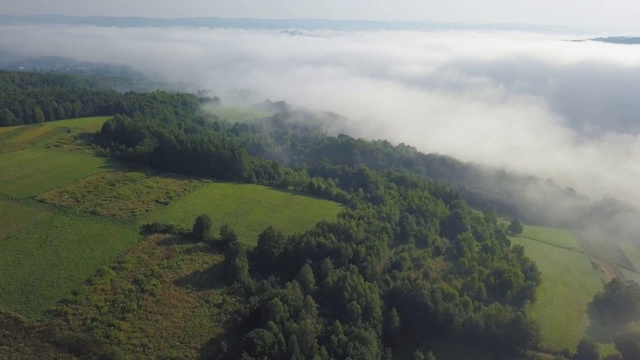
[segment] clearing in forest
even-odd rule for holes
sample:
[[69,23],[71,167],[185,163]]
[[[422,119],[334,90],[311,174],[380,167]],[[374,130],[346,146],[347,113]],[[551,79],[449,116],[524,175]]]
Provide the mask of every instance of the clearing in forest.
[[237,233],[240,241],[246,244],[255,245],[260,232],[270,225],[283,232],[289,234],[296,232],[301,232],[310,228],[322,219],[334,220],[342,208],[338,203],[294,193],[276,190],[268,187],[256,185],[225,183],[210,183],[195,191],[165,208],[155,212],[148,218],[146,222],[164,221],[190,227],[197,216],[205,213],[212,217],[215,229],[222,225],[227,224]]

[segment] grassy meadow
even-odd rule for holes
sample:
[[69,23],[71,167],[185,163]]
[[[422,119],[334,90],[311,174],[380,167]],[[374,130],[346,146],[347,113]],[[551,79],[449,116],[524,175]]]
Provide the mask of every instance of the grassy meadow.
[[544,227],[525,225],[523,231],[523,233],[519,236],[558,247],[569,249],[581,249],[581,248],[574,235],[568,230]]
[[50,189],[64,185],[101,171],[109,167],[106,159],[79,154],[56,151],[34,147],[6,153],[0,157],[0,193],[11,196],[22,197],[34,196]]
[[56,189],[51,190],[37,197],[37,199],[45,202],[75,209],[97,215],[111,217],[124,220],[136,220],[144,217],[149,213],[187,194],[203,184],[199,181],[177,176],[155,176],[151,174],[137,171],[114,171],[99,173]]
[[589,256],[576,249],[563,248],[577,244],[575,238],[570,232],[534,227],[525,225],[522,237],[512,238],[512,242],[523,246],[527,256],[534,260],[542,274],[542,283],[538,288],[536,301],[528,310],[530,315],[540,323],[543,347],[550,350],[557,350],[568,349],[573,351],[589,326],[589,318],[587,312],[587,306],[597,292],[601,291],[603,287],[599,271],[592,266]]
[[[212,252],[209,247],[203,244],[186,243],[162,236],[155,235],[143,240],[129,250],[117,264],[101,269],[77,295],[72,301],[59,306],[56,311],[62,331],[90,331],[108,345],[119,349],[133,358],[198,358],[203,355],[215,353],[208,341],[222,333],[225,322],[239,301],[228,294],[228,289],[223,285],[222,256]],[[90,325],[84,321],[88,318],[93,319]]]
[[104,123],[112,117],[91,117],[89,118],[81,118],[62,120],[49,122],[45,123],[46,126],[59,127],[74,129],[81,129],[88,132],[95,132],[101,129]]
[[257,237],[267,226],[272,225],[277,229],[289,234],[306,230],[322,219],[334,219],[341,210],[341,205],[330,201],[312,198],[307,196],[274,190],[267,187],[256,185],[221,183],[210,183],[181,199],[164,208],[153,213],[146,221],[150,222],[157,221],[173,222],[181,225],[190,226],[198,215],[205,213],[212,217],[215,228],[226,223],[237,232],[240,242],[253,245],[257,242]]
[[[100,218],[54,212],[44,210],[35,223],[26,224],[22,230],[0,240],[0,307],[33,319],[41,317],[46,310],[54,306],[58,301],[83,284],[96,270],[100,266],[110,264],[115,257],[137,241],[139,230],[138,226],[105,220]],[[19,208],[19,204],[12,202],[1,202],[1,207]],[[30,211],[22,208],[23,213]],[[2,218],[3,225],[7,220]]]

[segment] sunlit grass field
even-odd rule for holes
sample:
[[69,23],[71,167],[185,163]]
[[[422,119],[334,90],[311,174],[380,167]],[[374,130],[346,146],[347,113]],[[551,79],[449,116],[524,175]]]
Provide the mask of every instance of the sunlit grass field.
[[240,241],[246,244],[256,244],[259,233],[271,224],[279,230],[289,234],[306,230],[322,219],[333,220],[341,210],[341,206],[334,202],[276,190],[263,186],[242,184],[220,183],[210,183],[165,208],[151,214],[147,221],[167,221],[190,227],[198,215],[206,213],[211,216],[215,228],[226,223],[237,232]]
[[524,237],[542,242],[559,247],[571,249],[579,249],[581,248],[577,241],[575,236],[568,230],[545,227],[525,225],[521,236]]
[[100,130],[102,126],[110,117],[90,117],[88,118],[83,118],[69,119],[49,122],[45,123],[47,126],[62,127],[81,129],[88,131],[93,132]]
[[[529,314],[541,324],[542,347],[552,350],[568,349],[574,351],[581,338],[585,336],[585,332],[589,325],[589,318],[587,312],[587,307],[597,292],[603,289],[599,271],[593,268],[589,256],[577,250],[564,249],[554,245],[559,243],[565,245],[571,243],[567,240],[558,239],[545,241],[541,239],[533,240],[522,237],[514,237],[511,242],[524,246],[526,255],[535,261],[542,274],[542,282],[537,291],[537,301],[528,308]],[[533,230],[533,235],[539,237],[543,232],[540,228]],[[529,226],[525,226],[524,234],[532,235]],[[549,229],[551,233],[555,233],[554,229]],[[555,244],[551,245],[544,242]]]
[[154,210],[167,205],[173,201],[187,194],[202,185],[202,181],[177,176],[155,175],[138,171],[110,171],[99,173],[49,191],[37,197],[37,199],[49,203],[79,210],[93,214],[127,220],[135,220],[143,217]]
[[58,187],[101,171],[108,167],[105,159],[86,155],[55,151],[38,148],[30,148],[1,154],[0,159],[0,193],[7,195],[23,197],[36,195],[50,189]]
[[[111,263],[115,257],[135,243],[139,237],[139,229],[136,225],[115,222],[100,218],[54,212],[43,214],[36,222],[23,227],[22,231],[0,240],[0,307],[33,319],[41,317],[44,312],[81,285],[96,271],[99,266]],[[17,203],[4,202],[0,203],[4,210],[18,207]]]

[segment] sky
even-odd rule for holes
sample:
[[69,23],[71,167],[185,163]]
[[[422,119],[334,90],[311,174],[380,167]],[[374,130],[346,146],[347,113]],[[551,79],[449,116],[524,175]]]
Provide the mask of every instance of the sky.
[[633,0],[535,0],[384,0],[213,0],[186,0],[180,1],[156,0],[22,0],[0,0],[0,13],[7,15],[38,15],[47,14],[89,16],[193,17],[239,17],[283,19],[295,18],[373,20],[457,22],[470,23],[498,23],[555,25],[601,27],[635,27],[640,16],[640,2]]

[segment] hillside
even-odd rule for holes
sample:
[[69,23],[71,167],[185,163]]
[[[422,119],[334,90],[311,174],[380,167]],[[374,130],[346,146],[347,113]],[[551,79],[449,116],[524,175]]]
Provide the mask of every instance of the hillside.
[[[81,286],[101,266],[107,265],[139,240],[140,226],[153,212],[177,201],[177,205],[190,208],[194,215],[182,218],[183,226],[190,226],[194,218],[201,213],[209,213],[222,225],[229,217],[219,217],[215,207],[206,207],[216,201],[212,194],[198,193],[196,197],[204,203],[194,204],[187,196],[185,205],[179,205],[182,198],[200,188],[209,186],[199,180],[150,171],[130,170],[126,166],[92,155],[92,147],[83,141],[88,132],[98,130],[108,117],[66,120],[39,125],[2,128],[1,137],[7,149],[0,160],[0,251],[0,308],[14,312],[32,319],[39,319],[59,301]],[[270,219],[280,219],[279,206],[290,195],[263,187],[255,187],[253,191],[261,200],[256,203],[236,203],[236,212],[244,216],[232,217],[233,224],[243,228],[255,229],[256,224],[263,224]],[[302,231],[319,220],[335,218],[341,208],[336,204],[301,196],[294,196],[298,206],[316,211],[290,214],[298,225],[291,227],[291,231]],[[238,195],[230,188],[217,188],[217,197],[230,199]],[[247,242],[255,241],[258,230],[247,233]],[[257,211],[263,215],[253,215]]]
[[[588,305],[604,284],[617,277],[640,277],[635,267],[639,252],[631,243],[620,241],[605,246],[600,240],[607,228],[590,228],[631,209],[613,201],[596,203],[546,181],[461,162],[381,140],[369,141],[327,131],[344,119],[336,115],[295,111],[284,102],[265,102],[256,111],[210,105],[220,100],[164,92],[120,94],[77,78],[3,75],[0,81],[23,83],[20,109],[34,105],[32,113],[13,114],[12,123],[38,123],[0,128],[0,318],[12,327],[33,336],[11,337],[4,346],[12,358],[41,354],[87,358],[292,358],[319,359],[484,358],[519,359],[573,352],[590,328]],[[59,110],[43,111],[48,103],[32,104],[27,99],[40,91],[52,100],[69,89],[78,92],[77,116],[102,114],[106,116],[56,120]],[[515,215],[540,223],[556,222],[566,229],[526,225],[521,235],[508,237],[501,218]],[[540,210],[554,200],[564,199],[565,218]],[[535,203],[525,195],[531,185],[542,194]],[[103,105],[82,100],[95,95]],[[37,108],[48,114],[35,116]],[[613,353],[611,344],[602,353]]]

